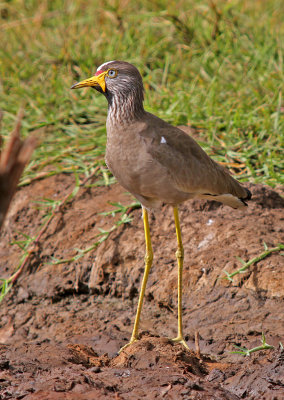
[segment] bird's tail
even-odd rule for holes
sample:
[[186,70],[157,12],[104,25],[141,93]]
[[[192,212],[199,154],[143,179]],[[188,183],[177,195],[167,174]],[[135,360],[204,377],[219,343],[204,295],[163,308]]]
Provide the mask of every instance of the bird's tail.
[[251,192],[247,189],[245,188],[247,195],[247,196],[243,198],[239,198],[231,194],[226,193],[224,194],[217,195],[208,193],[199,195],[198,197],[205,199],[217,201],[229,206],[235,209],[245,208],[247,205],[246,201],[251,199]]

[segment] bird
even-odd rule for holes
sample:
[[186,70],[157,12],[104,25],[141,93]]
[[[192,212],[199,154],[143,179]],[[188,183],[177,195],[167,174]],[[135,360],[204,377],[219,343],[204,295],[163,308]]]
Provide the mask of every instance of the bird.
[[184,348],[189,349],[184,336],[182,318],[182,296],[184,251],[178,209],[179,205],[185,201],[192,198],[215,200],[236,209],[241,209],[247,206],[246,201],[251,199],[251,192],[231,176],[228,170],[209,157],[196,141],[183,131],[145,110],[143,105],[144,97],[144,88],[141,74],[135,66],[125,61],[112,60],[104,63],[97,68],[94,76],[74,84],[71,89],[90,87],[103,94],[108,102],[108,112],[106,122],[107,139],[105,160],[108,167],[119,183],[141,203],[145,236],[145,266],[138,301],[137,309],[132,334],[129,342],[121,348],[120,352],[124,350],[139,339],[139,324],[147,282],[153,259],[148,213],[166,204],[172,207],[177,240],[177,248],[176,255],[178,267],[178,317],[177,336],[171,340],[175,343],[180,343]]

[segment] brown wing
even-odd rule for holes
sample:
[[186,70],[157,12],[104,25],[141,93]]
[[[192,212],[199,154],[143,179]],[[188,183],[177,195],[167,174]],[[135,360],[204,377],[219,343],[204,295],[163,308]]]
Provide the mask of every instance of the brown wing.
[[147,128],[139,134],[145,139],[147,150],[153,158],[166,168],[172,181],[178,190],[189,193],[194,193],[197,195],[211,195],[215,196],[228,194],[236,197],[240,199],[244,199],[248,198],[248,191],[237,182],[229,173],[225,168],[213,161],[191,137],[179,129],[170,125],[153,115],[148,113],[147,116]]

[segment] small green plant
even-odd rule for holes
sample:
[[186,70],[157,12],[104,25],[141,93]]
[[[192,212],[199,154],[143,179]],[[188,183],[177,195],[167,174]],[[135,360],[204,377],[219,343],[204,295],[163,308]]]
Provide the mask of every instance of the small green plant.
[[94,243],[85,249],[76,248],[77,254],[72,257],[64,259],[58,259],[52,256],[52,260],[51,264],[54,265],[69,263],[76,261],[97,247],[108,238],[111,232],[112,232],[120,226],[124,224],[130,223],[133,219],[129,216],[129,212],[136,208],[140,208],[141,206],[139,202],[135,201],[129,205],[124,206],[119,203],[115,202],[115,203],[110,202],[108,203],[116,207],[116,209],[106,212],[99,213],[104,216],[112,215],[114,217],[117,213],[121,213],[120,219],[108,230],[103,230],[105,229],[100,228],[100,233],[96,235],[96,238],[100,238]]
[[[141,207],[141,205],[138,201],[134,201],[134,202],[127,206],[124,206],[118,202],[109,202],[109,204],[117,208],[114,208],[116,209],[107,212],[103,212],[99,214],[102,215],[106,216],[111,215],[114,217],[116,213],[121,213],[122,215],[127,214],[130,209],[133,210]],[[131,220],[130,218],[129,223]]]
[[9,279],[0,278],[1,285],[0,286],[0,303],[7,294],[8,293],[12,286]]
[[247,271],[250,266],[262,260],[272,253],[275,252],[279,251],[284,249],[284,245],[283,244],[279,244],[279,245],[273,248],[268,249],[268,248],[265,242],[264,243],[264,252],[257,256],[246,262],[242,259],[239,257],[236,258],[244,265],[242,267],[238,269],[231,273],[229,273],[226,271],[223,272],[227,275],[222,279],[226,279],[233,283],[233,277],[239,274],[244,273]]
[[266,339],[264,333],[262,333],[262,336],[261,345],[251,349],[247,349],[247,348],[235,345],[233,346],[239,350],[237,350],[230,353],[234,354],[240,354],[246,356],[250,356],[252,353],[263,350],[274,349],[274,346],[270,345],[266,343]]

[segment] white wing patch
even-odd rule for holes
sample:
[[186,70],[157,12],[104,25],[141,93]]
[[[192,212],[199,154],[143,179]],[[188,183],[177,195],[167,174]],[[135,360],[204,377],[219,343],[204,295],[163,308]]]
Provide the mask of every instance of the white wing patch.
[[241,208],[245,208],[246,206],[240,199],[235,196],[231,194],[209,195],[211,194],[199,194],[198,197],[200,198],[204,198],[210,200],[218,201],[231,207],[236,209]]
[[110,63],[116,61],[114,60],[110,61],[104,63],[97,68],[97,71],[101,70],[104,66]]
[[162,135],[160,143],[162,144],[166,144],[168,142],[166,140]]

